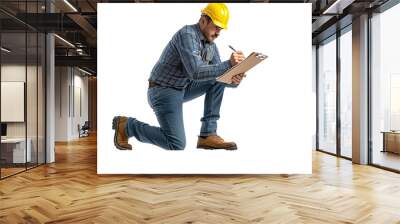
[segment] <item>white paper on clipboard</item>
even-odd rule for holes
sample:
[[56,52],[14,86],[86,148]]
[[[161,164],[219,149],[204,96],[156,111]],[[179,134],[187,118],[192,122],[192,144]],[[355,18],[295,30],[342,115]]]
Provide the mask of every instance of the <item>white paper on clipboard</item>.
[[216,79],[217,81],[222,82],[229,84],[233,83],[232,82],[232,77],[235,75],[247,72],[248,71],[255,66],[268,57],[269,56],[260,53],[254,52],[252,52],[247,58],[240,63],[234,66],[228,70],[223,74]]

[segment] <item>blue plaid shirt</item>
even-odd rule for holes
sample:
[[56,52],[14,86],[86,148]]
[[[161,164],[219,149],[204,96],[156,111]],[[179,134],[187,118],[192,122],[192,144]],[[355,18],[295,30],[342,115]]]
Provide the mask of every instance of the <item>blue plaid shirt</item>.
[[215,43],[208,43],[201,31],[198,23],[193,25],[187,25],[180,29],[172,38],[163,51],[159,59],[153,68],[149,80],[163,86],[183,89],[192,80],[203,81],[215,79],[229,69],[231,65],[229,60],[221,62],[219,53]]

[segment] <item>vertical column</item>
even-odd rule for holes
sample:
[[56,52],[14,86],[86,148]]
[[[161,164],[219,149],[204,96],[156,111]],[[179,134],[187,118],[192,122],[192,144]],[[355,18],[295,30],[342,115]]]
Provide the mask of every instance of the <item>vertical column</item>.
[[342,155],[341,150],[341,140],[342,142],[341,135],[341,63],[340,59],[341,55],[340,48],[340,41],[341,31],[337,29],[336,34],[336,153],[337,157]]
[[353,29],[352,40],[352,65],[352,93],[353,97],[352,102],[352,159],[354,163],[361,164],[368,164],[368,72],[368,62],[369,64],[368,55],[368,15],[364,14],[359,17],[354,19],[353,18],[352,31]]
[[[55,147],[54,143],[55,129],[55,47],[54,34],[49,32],[46,36],[46,163],[50,163],[55,162]],[[46,10],[49,14],[49,12],[54,12],[54,7],[51,1],[46,1]]]

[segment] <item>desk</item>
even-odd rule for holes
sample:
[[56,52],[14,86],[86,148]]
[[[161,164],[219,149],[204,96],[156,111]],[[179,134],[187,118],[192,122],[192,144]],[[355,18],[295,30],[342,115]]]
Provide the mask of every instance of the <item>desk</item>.
[[6,161],[6,163],[20,163],[31,162],[31,148],[32,142],[30,138],[27,138],[27,146],[26,155],[25,152],[25,138],[7,138],[5,139],[1,139],[1,155]]
[[380,133],[383,133],[383,151],[381,152],[390,152],[400,154],[400,131],[384,131]]

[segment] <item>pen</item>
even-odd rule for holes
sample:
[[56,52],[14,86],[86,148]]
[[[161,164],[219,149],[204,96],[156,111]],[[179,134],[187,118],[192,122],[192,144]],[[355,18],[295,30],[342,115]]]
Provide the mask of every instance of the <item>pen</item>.
[[237,51],[230,45],[228,45],[230,49],[231,48],[235,53]]

